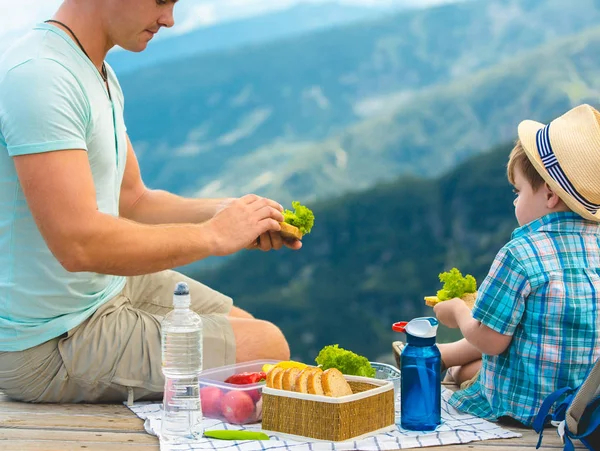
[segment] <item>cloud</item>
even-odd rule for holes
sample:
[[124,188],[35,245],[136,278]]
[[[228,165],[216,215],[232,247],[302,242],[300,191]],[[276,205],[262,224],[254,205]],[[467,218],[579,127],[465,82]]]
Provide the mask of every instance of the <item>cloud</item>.
[[[318,3],[328,1],[335,1],[344,4],[367,7],[424,7],[453,2],[462,0],[200,0],[193,3],[185,3],[181,2],[178,6],[180,15],[176,14],[177,26],[168,33],[181,34],[200,26],[204,26],[229,20],[256,15],[269,11],[284,9],[299,3]],[[183,17],[182,21],[179,17]]]
[[214,3],[206,2],[200,3],[202,4],[193,5],[186,13],[185,17],[177,23],[176,29],[175,31],[180,34],[185,33],[200,26],[208,26],[218,22],[219,21],[216,8]]
[[177,25],[172,31],[177,34],[181,34],[191,30],[200,26],[205,26],[229,20],[261,14],[266,11],[271,11],[277,9],[283,9],[295,3],[308,0],[205,0],[192,3],[180,3],[176,8],[176,18]]
[[27,30],[31,28],[36,24],[51,17],[63,0],[21,0],[17,1],[11,0],[0,0],[0,53],[11,44],[11,42],[19,37]]
[[366,6],[400,6],[421,7],[425,7],[437,5],[447,3],[451,3],[459,0],[339,0],[341,3]]
[[17,32],[31,27],[37,23],[50,17],[57,8],[61,4],[62,0],[20,0],[16,2],[13,0],[0,0],[0,34]]

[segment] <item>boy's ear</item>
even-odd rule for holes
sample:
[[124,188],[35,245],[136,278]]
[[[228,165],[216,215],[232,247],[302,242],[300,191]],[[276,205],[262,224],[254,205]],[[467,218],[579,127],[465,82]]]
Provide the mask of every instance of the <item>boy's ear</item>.
[[548,209],[553,209],[557,207],[562,201],[560,197],[555,193],[547,183],[545,183],[544,186],[545,193],[546,197],[547,205],[546,205]]

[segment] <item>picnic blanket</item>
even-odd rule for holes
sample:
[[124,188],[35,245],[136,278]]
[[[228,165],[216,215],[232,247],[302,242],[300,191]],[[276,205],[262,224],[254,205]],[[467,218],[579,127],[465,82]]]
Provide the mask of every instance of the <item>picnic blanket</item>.
[[[336,442],[311,441],[308,439],[304,442],[285,440],[272,435],[270,441],[226,441],[203,438],[194,440],[185,440],[176,445],[160,439],[160,451],[192,451],[196,450],[227,451],[338,451],[358,450],[365,451],[378,451],[469,443],[475,441],[521,437],[520,434],[504,429],[496,424],[473,416],[460,413],[447,403],[452,393],[449,389],[442,388],[442,425],[432,432],[416,432],[404,430],[398,425],[394,431],[383,433],[356,441]],[[139,417],[145,420],[145,428],[147,432],[160,438],[162,404],[158,403],[138,403],[128,407]],[[211,419],[203,419],[204,430],[212,430],[221,429],[261,431],[261,424],[233,425]]]

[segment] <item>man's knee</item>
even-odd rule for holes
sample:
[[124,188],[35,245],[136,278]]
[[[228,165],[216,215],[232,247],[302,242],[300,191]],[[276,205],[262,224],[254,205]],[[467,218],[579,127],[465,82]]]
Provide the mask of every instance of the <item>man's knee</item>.
[[230,317],[241,318],[254,319],[254,316],[244,310],[243,310],[238,307],[234,306],[233,305],[229,314]]
[[290,356],[290,351],[288,343],[280,329],[273,324],[267,321],[251,319],[230,318],[236,341],[236,358],[237,362],[261,359],[289,360]]
[[266,333],[269,339],[268,344],[272,351],[273,359],[278,360],[290,360],[290,350],[289,345],[282,331],[277,326],[272,323],[265,321],[261,321],[264,325]]

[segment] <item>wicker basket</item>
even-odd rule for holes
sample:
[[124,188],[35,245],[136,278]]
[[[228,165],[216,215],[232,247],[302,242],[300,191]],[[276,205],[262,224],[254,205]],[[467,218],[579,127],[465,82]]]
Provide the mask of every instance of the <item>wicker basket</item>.
[[270,388],[263,388],[263,407],[262,426],[263,430],[284,437],[301,440],[307,438],[335,442],[348,440],[394,429],[394,391],[392,382],[356,376],[345,376],[352,388],[354,394],[337,398],[300,393]]

